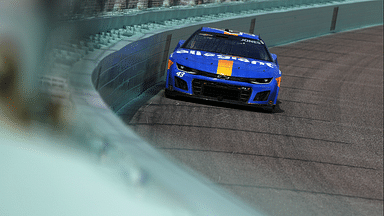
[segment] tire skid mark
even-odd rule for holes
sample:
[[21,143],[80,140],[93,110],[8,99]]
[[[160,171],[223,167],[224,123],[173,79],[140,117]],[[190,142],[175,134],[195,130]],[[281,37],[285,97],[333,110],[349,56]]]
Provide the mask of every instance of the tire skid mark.
[[382,88],[382,86],[378,85],[372,85],[363,83],[359,83],[347,81],[339,80],[333,80],[321,78],[315,77],[310,77],[294,75],[284,74],[284,76],[289,77],[291,77],[303,79],[313,79],[326,81],[331,82],[333,82],[348,83],[360,86],[368,86],[374,88],[374,87],[377,88]]
[[286,86],[282,86],[279,88],[284,89],[292,89],[305,91],[318,92],[324,92],[326,91],[318,90],[307,89],[292,87]]
[[[303,63],[298,61],[303,60],[305,59],[306,64],[310,64],[306,62],[306,61],[310,60],[309,61],[318,63],[323,64],[323,62],[325,62],[324,66],[328,64],[328,65],[331,64],[335,66],[348,67],[350,67],[350,64],[340,63],[340,61],[328,59],[321,59],[313,58],[298,56],[279,54],[280,58],[284,57],[282,61],[279,62],[280,67],[287,67],[289,66],[294,68],[298,67],[298,68],[302,67]],[[373,67],[355,65],[354,68],[359,68],[367,70],[382,70],[379,63]],[[322,70],[323,69],[319,68],[316,67],[312,69]],[[376,60],[381,60],[381,58],[377,56]]]
[[366,42],[371,43],[378,44],[378,42],[369,40],[355,39],[354,39],[347,37],[337,36],[337,38],[335,37],[336,39],[349,40],[355,42]]
[[297,116],[291,116],[277,113],[273,115],[277,115],[282,116],[289,118],[306,119],[306,120],[317,121],[323,122],[331,124],[335,126],[352,127],[352,128],[365,129],[375,130],[379,131],[383,131],[383,128],[378,127],[362,126],[354,125],[346,123],[342,123],[335,121],[324,120],[318,119],[309,118]]
[[330,62],[334,63],[335,61],[330,60],[326,59],[308,58],[308,57],[295,56],[289,55],[279,54],[279,58],[290,58],[302,60],[310,60],[320,62],[325,62],[330,63]]
[[322,105],[329,106],[330,103],[331,105],[330,101],[336,101],[335,103],[338,101],[343,102],[347,102],[345,103],[341,103],[337,104],[341,107],[344,107],[352,109],[359,109],[363,106],[364,106],[366,110],[377,111],[382,111],[383,109],[383,107],[374,107],[378,105],[376,104],[364,102],[355,102],[350,100],[344,99],[345,100],[339,99],[339,100],[331,98],[327,98],[326,96],[322,97],[329,101],[320,101],[319,103],[315,103],[300,101],[287,100],[283,99],[278,99],[281,101],[289,102],[293,103],[297,103],[313,105],[318,105],[316,106]]
[[357,166],[349,165],[345,164],[341,164],[328,162],[318,161],[303,159],[295,158],[283,157],[268,155],[257,154],[241,152],[226,151],[212,150],[197,149],[179,148],[160,147],[156,147],[157,149],[164,150],[168,150],[187,151],[206,152],[215,153],[219,153],[237,155],[242,155],[258,157],[263,157],[277,159],[289,160],[296,161],[312,163],[324,164],[328,165],[341,166],[352,168],[362,169],[371,170],[377,170],[376,168]]
[[[321,71],[328,71],[330,70],[316,68],[310,67],[299,65],[284,65],[282,64],[279,66],[292,69],[294,68],[298,68],[310,70]],[[370,68],[366,67],[354,66],[354,68],[360,69],[364,69],[366,73],[367,72],[373,71],[374,72],[378,72],[382,73],[382,69],[380,68]],[[289,74],[284,73],[283,76],[290,76]],[[298,76],[296,75],[291,75],[291,76]],[[284,70],[286,70],[285,68]]]
[[[280,46],[282,47],[277,47],[274,49],[279,49],[294,50],[303,51],[307,51],[315,53],[322,53],[331,54],[335,54],[340,55],[338,54],[347,55],[358,55],[369,56],[373,56],[377,57],[378,56],[373,54],[367,53],[361,53],[355,52],[357,53],[345,52],[341,52],[329,51],[325,51],[317,49],[316,50],[314,49],[298,48],[290,47],[286,47]],[[285,54],[281,54],[278,56],[283,55]],[[293,56],[288,56],[291,57]]]
[[[334,45],[334,43],[321,42],[307,41],[301,41],[297,43],[298,45],[302,44],[306,44],[311,45],[309,44],[320,45]],[[340,44],[340,43],[336,46],[351,47],[355,47],[354,45],[350,45],[350,43]],[[376,43],[376,44],[379,42],[365,41],[359,41],[364,43],[367,42],[371,43],[369,44]]]
[[[304,117],[300,116],[288,115],[276,113],[274,113],[274,115],[279,116],[286,118],[301,119],[312,121],[316,121],[325,123],[329,123],[335,126],[351,127],[352,128],[365,129],[381,131],[383,131],[383,128],[372,127],[366,126],[361,126],[344,123],[341,123],[336,121],[332,121],[324,119],[320,119]],[[197,106],[185,105],[165,104],[159,104],[153,103],[149,105],[152,106],[172,106],[192,108],[207,109],[230,109],[226,107],[223,107],[202,106],[196,105]],[[155,114],[157,112],[153,111],[141,111],[144,113],[151,113]],[[146,104],[142,106],[145,106],[149,104]],[[134,124],[135,123],[131,123],[130,125]],[[125,115],[121,115],[119,116],[123,116]]]
[[357,196],[350,195],[338,194],[323,192],[312,191],[304,190],[293,189],[283,188],[271,187],[265,186],[247,185],[238,184],[222,183],[214,183],[216,184],[224,186],[225,186],[246,187],[251,188],[268,189],[285,191],[289,191],[301,193],[309,193],[321,195],[337,196],[349,198],[363,199],[367,200],[378,201],[383,201],[383,199]]
[[279,99],[280,101],[284,101],[294,103],[306,104],[310,105],[314,105],[317,106],[322,104],[317,103],[313,103],[300,101],[296,101],[283,99]]
[[352,145],[352,143],[348,143],[340,141],[328,140],[316,138],[312,138],[299,136],[283,134],[265,132],[246,130],[229,128],[213,127],[204,126],[190,125],[175,124],[159,123],[130,123],[127,125],[134,126],[138,126],[142,125],[151,126],[161,126],[180,127],[200,128],[209,129],[224,130],[242,132],[253,133],[270,135],[277,136],[281,136],[294,138],[303,139],[326,142],[335,143],[347,145]]

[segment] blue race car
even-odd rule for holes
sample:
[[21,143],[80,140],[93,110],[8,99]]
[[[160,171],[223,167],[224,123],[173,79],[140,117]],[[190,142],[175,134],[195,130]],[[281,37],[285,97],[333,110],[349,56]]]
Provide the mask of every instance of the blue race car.
[[186,96],[243,105],[248,105],[263,106],[272,111],[275,107],[280,87],[281,75],[276,55],[270,53],[264,42],[259,36],[241,32],[204,27],[198,30],[187,40],[180,40],[174,51],[170,56],[168,63],[165,94],[167,96],[181,95]]

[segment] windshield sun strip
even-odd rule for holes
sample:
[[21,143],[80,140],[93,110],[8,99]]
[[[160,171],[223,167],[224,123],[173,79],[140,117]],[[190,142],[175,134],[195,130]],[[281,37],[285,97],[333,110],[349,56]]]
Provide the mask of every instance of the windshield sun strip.
[[[237,55],[232,55],[228,53],[216,52],[210,50],[204,49],[200,49],[202,48],[197,49],[186,47],[189,42],[196,37],[197,34],[201,33],[202,32],[197,32],[197,33],[193,35],[180,47],[182,48],[192,50],[208,52],[225,55],[236,57],[241,57],[246,58],[271,62],[273,62],[273,61],[268,49],[267,49],[265,44],[260,42],[260,44],[257,44],[263,46],[265,49],[265,51],[268,56],[268,60],[255,58],[251,56]],[[240,41],[243,39],[255,41],[257,40],[254,40],[237,36],[226,35],[224,36],[228,36],[228,39],[230,39],[234,38],[234,40]],[[212,34],[216,35],[220,35],[221,34],[215,33]]]

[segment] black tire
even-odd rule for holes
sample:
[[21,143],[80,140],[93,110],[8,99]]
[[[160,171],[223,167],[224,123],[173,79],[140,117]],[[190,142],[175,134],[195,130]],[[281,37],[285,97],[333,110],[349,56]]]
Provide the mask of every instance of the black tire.
[[271,105],[273,106],[268,106],[263,109],[269,113],[274,113],[276,109],[276,105]]
[[168,98],[174,98],[174,96],[175,96],[173,92],[168,89],[165,89],[164,94],[165,97]]

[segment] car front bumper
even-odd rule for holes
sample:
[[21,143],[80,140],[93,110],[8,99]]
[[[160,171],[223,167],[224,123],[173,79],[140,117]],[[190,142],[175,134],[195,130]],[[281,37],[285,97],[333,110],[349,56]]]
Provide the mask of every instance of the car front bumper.
[[202,99],[242,105],[267,106],[272,106],[276,105],[279,89],[276,78],[272,80],[269,84],[255,84],[208,77],[181,72],[174,72],[170,69],[167,74],[166,86],[168,93]]

